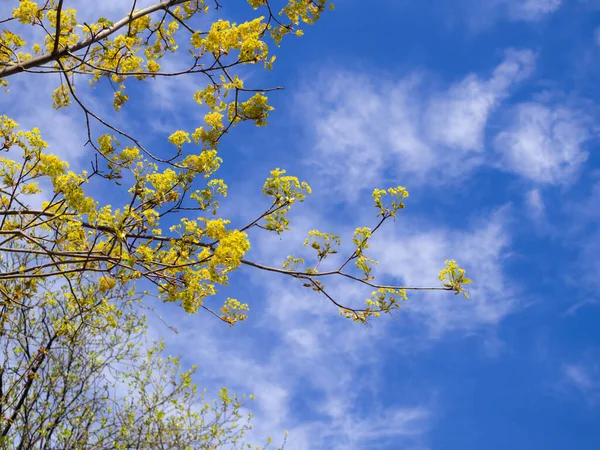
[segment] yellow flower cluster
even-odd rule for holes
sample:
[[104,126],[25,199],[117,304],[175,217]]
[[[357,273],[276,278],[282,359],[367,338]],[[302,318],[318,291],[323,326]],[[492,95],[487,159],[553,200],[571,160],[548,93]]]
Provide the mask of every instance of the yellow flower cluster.
[[446,267],[439,273],[439,280],[443,282],[445,287],[454,290],[457,295],[461,293],[467,298],[469,298],[468,292],[464,289],[464,285],[472,284],[472,280],[466,277],[465,270],[459,267],[455,260],[445,260]]
[[29,0],[21,0],[18,8],[13,9],[13,17],[17,19],[24,24],[33,24],[37,21],[43,19],[43,13],[39,7],[38,7],[37,3]]

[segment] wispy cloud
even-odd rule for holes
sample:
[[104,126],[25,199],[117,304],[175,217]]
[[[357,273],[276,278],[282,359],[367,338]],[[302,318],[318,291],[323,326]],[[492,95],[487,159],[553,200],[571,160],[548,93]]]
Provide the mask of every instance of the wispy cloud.
[[600,46],[600,27],[599,27],[594,30],[594,41],[597,46]]
[[489,79],[483,80],[475,74],[468,75],[463,81],[450,87],[446,92],[434,94],[431,99],[425,118],[427,126],[427,135],[431,137],[433,142],[442,146],[466,152],[475,151],[482,151],[484,146],[484,131],[490,114],[495,106],[507,96],[511,87],[517,83],[529,77],[533,71],[534,57],[530,51],[522,51],[508,50],[503,63],[498,66]]
[[443,183],[463,176],[484,161],[484,132],[489,116],[517,83],[527,78],[533,71],[535,56],[531,51],[508,50],[503,61],[487,79],[473,73],[445,89],[431,90],[423,75],[413,74],[399,80],[381,79],[375,80],[365,75],[343,72],[323,74],[320,82],[300,93],[304,105],[310,105],[311,116],[305,119],[307,132],[315,138],[314,149],[309,162],[316,166],[321,175],[333,181],[338,191],[350,196],[361,189],[374,186],[387,176],[410,176],[413,182]]
[[[369,253],[382,263],[378,276],[392,283],[439,285],[436,275],[446,258],[453,257],[467,263],[467,269],[476,282],[471,301],[443,293],[421,296],[413,293],[394,321],[384,317],[368,329],[341,318],[328,300],[288,279],[260,272],[248,273],[251,289],[247,284],[239,293],[240,299],[251,301],[252,308],[250,321],[230,330],[206,317],[190,317],[181,322],[181,334],[166,342],[171,351],[181,351],[189,362],[201,362],[200,384],[215,389],[221,385],[256,394],[259,400],[252,406],[257,426],[252,436],[258,442],[267,435],[278,438],[286,428],[291,432],[287,447],[296,450],[319,448],[344,449],[383,448],[426,448],[428,436],[443,405],[443,398],[437,398],[433,384],[424,388],[414,384],[380,384],[389,359],[428,348],[442,336],[493,330],[501,320],[517,308],[516,287],[511,285],[503,272],[510,241],[507,225],[510,209],[502,208],[484,218],[476,218],[467,230],[460,231],[417,218],[402,219],[394,228],[391,224],[373,243]],[[253,259],[269,264],[279,264],[292,248],[299,248],[307,230],[316,227],[348,235],[352,224],[333,221],[322,216],[325,211],[311,209],[310,202],[300,206],[304,213],[294,218],[292,231],[277,238],[265,232],[254,237]],[[326,285],[339,300],[362,303],[370,291],[348,283],[327,281]]]
[[587,368],[581,365],[573,364],[564,366],[564,373],[569,382],[571,382],[574,386],[583,391],[588,391],[594,387],[595,383],[592,379],[589,372]]
[[537,187],[527,192],[525,198],[526,204],[529,210],[531,217],[538,222],[542,221],[545,216],[545,206],[541,191]]
[[580,168],[589,155],[585,150],[585,143],[592,137],[589,119],[581,112],[563,105],[548,105],[538,102],[529,102],[516,105],[511,113],[511,119],[507,128],[496,136],[494,145],[501,158],[498,167],[518,174],[535,182],[543,184],[562,184],[572,182],[578,174]]
[[293,450],[324,449],[360,449],[390,441],[414,445],[424,439],[434,414],[431,402],[426,397],[387,404],[385,396],[376,383],[383,360],[381,326],[368,329],[345,321],[334,312],[329,304],[320,304],[311,293],[284,281],[269,283],[264,299],[268,304],[266,312],[256,301],[251,320],[233,331],[206,317],[193,316],[179,321],[181,334],[167,337],[167,349],[184,354],[186,361],[200,363],[198,383],[214,392],[223,384],[239,392],[254,393],[258,399],[250,405],[255,420],[251,439],[258,444],[270,436],[279,442],[286,428],[290,433],[286,447]]
[[565,267],[565,271],[571,285],[577,289],[577,303],[568,310],[566,314],[573,314],[584,306],[596,305],[600,299],[598,296],[600,263],[598,256],[600,249],[600,182],[598,180],[590,186],[588,195],[580,195],[572,199],[561,208],[568,220],[563,227],[563,236],[566,236],[568,248],[576,251],[577,258]]
[[516,20],[538,20],[548,15],[557,11],[562,5],[562,0],[497,0],[497,2],[506,6],[510,18]]
[[567,309],[564,314],[566,316],[572,316],[578,313],[581,309],[589,306],[593,306],[598,305],[599,301],[596,299],[587,298],[575,304]]
[[[448,295],[413,295],[394,320],[383,318],[367,328],[343,319],[329,301],[290,279],[260,272],[247,273],[250,286],[238,281],[240,299],[251,301],[251,319],[232,330],[205,316],[176,317],[182,334],[167,339],[167,349],[185,354],[185,361],[200,363],[199,385],[215,389],[224,384],[240,392],[252,392],[259,398],[252,407],[257,427],[251,436],[257,443],[266,436],[281,437],[284,429],[291,431],[286,448],[297,450],[318,448],[344,449],[385,448],[426,448],[427,440],[443,402],[435,393],[435,385],[424,387],[414,383],[382,384],[385,368],[390,359],[410,352],[418,352],[448,333],[469,333],[494,328],[508,314],[516,309],[515,288],[508,284],[502,268],[510,241],[506,223],[510,210],[503,208],[485,218],[475,219],[467,231],[459,231],[416,218],[401,221],[392,231],[392,225],[373,243],[370,254],[381,261],[382,270],[377,274],[394,283],[439,285],[436,275],[447,257],[469,262],[467,268],[478,284],[470,300]],[[254,237],[253,259],[269,264],[280,264],[291,248],[299,248],[307,230],[316,227],[348,234],[351,225],[328,220],[307,203],[299,207],[305,212],[294,219],[292,231],[279,237],[264,232]],[[327,285],[339,300],[362,303],[371,291],[352,284],[326,281]]]
[[83,156],[87,156],[91,159],[91,153],[83,148],[87,139],[82,112],[75,106],[57,111],[52,106],[51,92],[61,84],[58,76],[44,75],[21,74],[9,80],[9,92],[0,94],[0,106],[24,129],[39,128],[44,139],[48,142],[50,147],[49,151],[65,159],[76,168]]
[[563,380],[566,385],[575,390],[581,395],[589,406],[597,406],[600,399],[600,369],[597,365],[593,364],[589,362],[570,363],[563,366]]
[[495,326],[507,315],[517,308],[518,288],[510,283],[502,270],[509,255],[510,235],[507,230],[510,208],[502,207],[486,219],[475,220],[471,229],[459,231],[439,226],[423,227],[423,223],[402,221],[402,225],[392,230],[385,230],[378,238],[374,251],[381,264],[383,274],[391,277],[394,282],[400,281],[408,286],[423,285],[436,286],[439,282],[435,276],[443,266],[444,260],[453,258],[464,263],[466,269],[475,282],[469,301],[460,297],[451,298],[435,293],[416,297],[406,305],[406,317],[424,323],[431,336],[439,336],[449,331],[469,332],[484,327]]
[[[538,23],[550,18],[560,10],[566,2],[561,0],[456,0],[450,4],[444,0],[435,0],[433,8],[429,6],[428,10],[442,11],[445,24],[452,26],[460,25],[460,33],[466,31],[471,34],[480,35],[501,27],[507,22],[520,24],[527,26]],[[598,0],[578,0],[581,4],[585,1],[593,2]]]
[[563,5],[563,0],[491,0],[484,2],[477,0],[464,0],[463,5],[465,12],[463,17],[471,28],[476,31],[488,30],[492,26],[502,21],[523,22],[538,22],[547,18],[558,11]]

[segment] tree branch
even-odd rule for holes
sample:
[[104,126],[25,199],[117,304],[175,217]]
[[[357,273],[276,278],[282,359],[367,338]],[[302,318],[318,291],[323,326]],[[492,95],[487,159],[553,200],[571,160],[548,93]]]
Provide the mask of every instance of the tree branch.
[[454,290],[450,287],[410,287],[386,285],[378,285],[340,271],[341,270],[330,271],[326,272],[312,273],[293,271],[263,265],[242,259],[240,263],[263,270],[282,274],[312,281],[312,277],[322,277],[336,275],[343,276],[353,280],[377,289],[390,289],[424,291],[445,291]]
[[59,0],[58,6],[57,7],[56,30],[54,44],[51,54],[56,54],[58,51],[59,41],[60,35],[61,19],[61,15],[63,3],[63,0]]
[[[70,53],[79,51],[105,39],[118,31],[131,22],[139,18],[160,10],[166,10],[171,7],[184,3],[188,0],[167,0],[153,5],[128,15],[110,27],[103,30],[97,34],[93,35],[82,41],[71,46],[66,46],[62,49],[44,54],[26,61],[17,63],[0,70],[0,79],[25,71],[31,68],[37,67],[59,59],[66,56]],[[54,43],[56,48],[58,40]],[[59,5],[62,4],[62,0]]]

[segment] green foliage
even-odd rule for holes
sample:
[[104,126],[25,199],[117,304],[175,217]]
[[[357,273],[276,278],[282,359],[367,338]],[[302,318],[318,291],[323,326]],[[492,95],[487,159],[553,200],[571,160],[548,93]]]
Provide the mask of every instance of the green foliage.
[[[165,355],[162,342],[152,343],[145,339],[147,325],[140,296],[122,286],[114,287],[114,280],[98,279],[88,273],[78,272],[65,283],[48,278],[38,281],[30,279],[0,281],[0,436],[1,448],[103,448],[126,449],[132,448],[189,449],[245,448],[244,435],[250,428],[250,417],[242,413],[241,408],[249,399],[245,396],[238,397],[224,389],[210,402],[205,391],[198,393],[192,378],[196,369],[182,370],[180,358]],[[0,271],[11,272],[16,267],[26,267],[35,262],[38,256],[4,252],[0,263]]]

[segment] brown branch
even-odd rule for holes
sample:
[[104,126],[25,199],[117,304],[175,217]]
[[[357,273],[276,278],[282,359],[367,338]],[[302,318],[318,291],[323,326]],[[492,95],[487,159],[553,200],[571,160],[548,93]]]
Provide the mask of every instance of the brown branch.
[[53,48],[51,54],[57,54],[58,50],[60,34],[61,20],[61,15],[63,3],[63,0],[59,0],[56,13],[57,14],[56,23],[56,30],[54,43]]
[[323,277],[336,275],[345,277],[377,289],[388,289],[424,291],[445,291],[454,290],[450,287],[410,287],[387,285],[379,285],[353,276],[338,270],[325,272],[313,273],[286,270],[260,264],[250,261],[242,259],[240,263],[263,270],[282,274],[311,281],[311,278],[316,277]]
[[[13,215],[19,216],[30,215],[36,215],[56,218],[55,214],[49,212],[37,210],[9,210],[7,211],[0,211],[0,216]],[[150,240],[166,242],[170,242],[174,240],[180,240],[176,237],[172,237],[149,235],[141,233],[123,233],[126,238]],[[116,229],[108,226],[100,225],[95,225],[85,222],[80,222],[80,225],[85,228],[115,234],[119,233]],[[20,234],[23,230],[0,230],[0,234]],[[212,245],[199,242],[194,242],[194,244],[204,247],[211,248]],[[76,214],[68,214],[74,216]]]
[[191,33],[193,34],[196,32],[190,27],[182,20],[169,10],[166,10],[167,14],[168,14],[174,18],[174,19]]
[[12,416],[7,420],[7,424],[2,432],[2,437],[6,437],[21,408],[26,399],[38,371],[42,365],[48,352],[57,336],[56,333],[49,341],[47,345],[39,349],[35,359],[35,363],[31,370],[28,374],[28,378],[24,389],[15,408],[14,408]]

